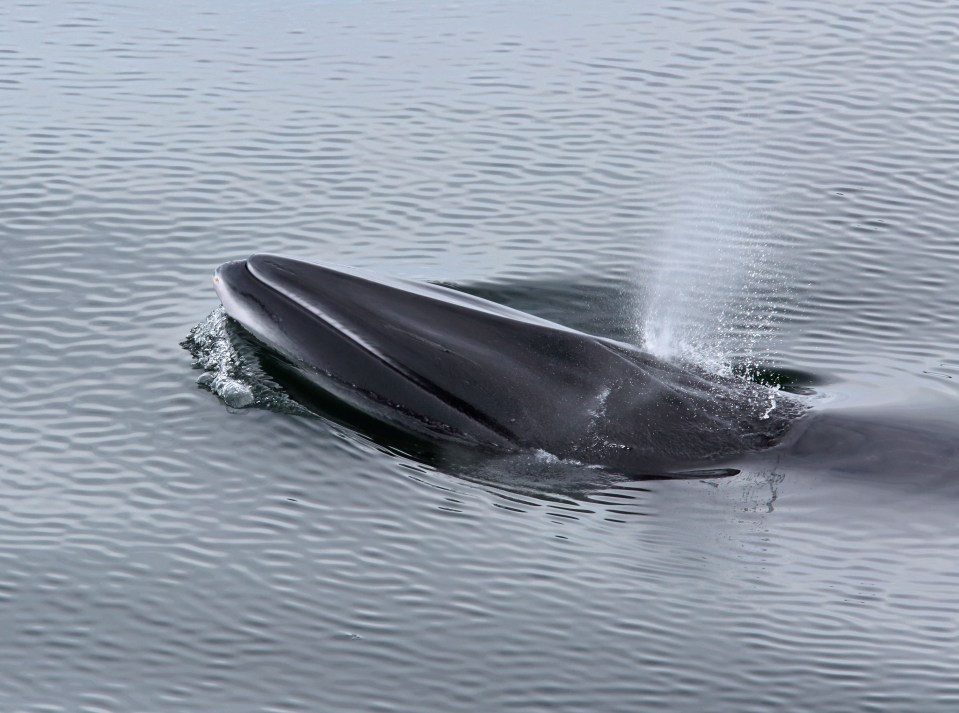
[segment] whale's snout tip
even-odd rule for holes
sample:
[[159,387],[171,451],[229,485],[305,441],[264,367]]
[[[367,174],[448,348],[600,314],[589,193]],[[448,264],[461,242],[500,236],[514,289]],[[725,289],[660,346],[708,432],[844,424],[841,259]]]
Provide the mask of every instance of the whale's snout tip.
[[213,272],[212,276],[212,280],[215,290],[219,293],[224,285],[224,280],[222,274],[222,270],[225,265],[219,265]]
[[239,274],[238,269],[243,269],[244,261],[230,261],[220,265],[213,271],[212,280],[214,288],[221,300],[225,298],[225,293],[229,290],[231,282],[235,283]]
[[220,265],[213,271],[212,279],[214,285],[222,285],[230,280],[227,279],[231,276],[236,277],[237,271],[245,269],[247,260],[235,260],[226,262]]

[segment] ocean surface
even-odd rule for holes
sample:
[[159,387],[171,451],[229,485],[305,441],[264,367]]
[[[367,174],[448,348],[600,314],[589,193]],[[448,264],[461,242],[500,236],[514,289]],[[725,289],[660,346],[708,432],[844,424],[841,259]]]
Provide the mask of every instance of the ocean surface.
[[[959,694],[959,5],[939,2],[501,2],[264,2],[11,2],[0,3],[0,712],[13,713],[484,711],[761,712],[957,711]],[[472,478],[423,461],[285,401],[235,399],[258,389],[255,358],[232,351],[210,278],[216,265],[259,251],[330,262],[449,285],[588,332],[632,342],[664,358],[721,369],[760,365],[801,391],[822,433],[793,457],[759,462],[733,477],[569,487],[569,470],[533,459]],[[206,340],[206,368],[182,344],[192,332]]]

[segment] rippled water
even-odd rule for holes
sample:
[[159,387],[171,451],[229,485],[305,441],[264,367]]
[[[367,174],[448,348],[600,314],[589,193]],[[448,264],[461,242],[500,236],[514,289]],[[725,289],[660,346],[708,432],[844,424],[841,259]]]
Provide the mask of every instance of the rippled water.
[[[959,705],[959,569],[956,565],[959,265],[959,9],[948,4],[712,3],[285,3],[13,3],[0,4],[0,385],[0,708],[5,711],[580,711],[954,711]],[[487,478],[470,479],[404,456],[345,428],[290,409],[231,408],[202,385],[181,340],[218,305],[209,278],[215,265],[261,250],[447,283],[578,328],[708,363],[753,361],[802,375],[828,428],[792,461],[766,462],[725,480],[609,484],[581,492],[515,462]]]

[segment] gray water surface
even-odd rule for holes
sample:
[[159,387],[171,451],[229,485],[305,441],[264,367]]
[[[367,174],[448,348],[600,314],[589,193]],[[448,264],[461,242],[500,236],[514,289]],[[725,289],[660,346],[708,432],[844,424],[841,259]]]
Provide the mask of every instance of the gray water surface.
[[[705,2],[701,3],[307,2],[16,2],[0,4],[0,598],[0,710],[5,711],[771,711],[955,711],[959,705],[959,575],[954,424],[959,423],[959,115],[959,7],[945,3]],[[808,376],[815,412],[865,425],[856,451],[835,444],[791,462],[771,460],[726,479],[621,483],[572,492],[535,463],[512,463],[474,480],[406,456],[327,420],[276,409],[231,409],[205,387],[180,341],[218,305],[209,279],[215,265],[262,250],[449,284],[583,330],[641,344],[661,355],[716,366],[733,360],[769,364]]]

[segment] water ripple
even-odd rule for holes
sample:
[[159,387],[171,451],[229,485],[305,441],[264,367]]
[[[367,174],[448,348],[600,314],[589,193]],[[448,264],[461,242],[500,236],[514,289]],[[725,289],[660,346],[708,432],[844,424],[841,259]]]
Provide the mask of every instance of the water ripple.
[[514,463],[515,482],[453,475],[292,409],[227,408],[216,396],[246,382],[226,352],[205,385],[178,344],[216,305],[208,276],[224,260],[267,250],[443,282],[594,333],[723,360],[756,360],[809,375],[824,402],[881,404],[907,427],[932,411],[954,423],[959,394],[957,114],[959,7],[924,1],[863,6],[747,0],[684,4],[558,3],[547,11],[534,3],[288,3],[281,14],[263,2],[150,5],[131,2],[11,3],[0,6],[0,126],[5,158],[0,173],[0,587],[0,709],[13,711],[664,710],[953,711],[959,703],[953,484],[936,485],[918,473],[843,473],[838,467],[756,466],[733,478],[671,483],[606,483],[584,490],[539,487]]

